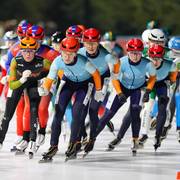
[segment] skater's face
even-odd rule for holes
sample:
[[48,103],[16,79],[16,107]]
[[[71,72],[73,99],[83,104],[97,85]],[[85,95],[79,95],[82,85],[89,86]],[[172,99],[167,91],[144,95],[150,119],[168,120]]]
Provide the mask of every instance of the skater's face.
[[157,68],[161,65],[162,59],[163,58],[153,58],[151,59],[155,67]]
[[99,44],[98,42],[84,42],[84,47],[85,47],[87,52],[92,55],[96,53],[98,48]]
[[23,49],[21,50],[22,54],[23,57],[26,62],[30,62],[34,59],[36,50],[34,49]]
[[142,56],[142,52],[140,51],[129,51],[128,54],[130,60],[135,63],[139,61],[140,61],[140,60]]
[[163,47],[165,47],[165,42],[163,41],[159,41],[149,40],[149,47],[153,47],[151,46],[155,44],[162,46]]
[[66,64],[70,64],[74,61],[76,54],[75,52],[62,51],[61,54],[62,58],[65,63]]

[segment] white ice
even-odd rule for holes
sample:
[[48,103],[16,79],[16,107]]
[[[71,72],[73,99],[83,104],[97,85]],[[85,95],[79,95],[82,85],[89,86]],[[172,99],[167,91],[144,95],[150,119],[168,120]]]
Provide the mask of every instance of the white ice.
[[[139,150],[136,157],[133,157],[131,151],[131,127],[128,131],[122,143],[113,152],[105,152],[107,145],[114,137],[106,128],[102,134],[98,138],[93,152],[92,152],[84,159],[82,159],[82,153],[79,154],[77,159],[66,162],[64,162],[65,158],[64,153],[67,147],[68,141],[68,136],[64,144],[63,136],[60,139],[59,150],[52,163],[46,164],[39,164],[38,162],[41,158],[41,154],[48,149],[50,134],[47,135],[46,143],[41,147],[33,159],[29,160],[27,155],[15,156],[10,150],[16,137],[15,130],[15,118],[11,122],[7,136],[2,149],[0,152],[0,180],[66,180],[117,180],[135,180],[133,179],[142,180],[175,180],[177,171],[180,171],[180,145],[177,140],[175,128],[175,122],[173,123],[173,127],[170,131],[167,139],[163,141],[162,145],[155,154],[153,144],[154,131],[152,131],[150,135],[151,137],[143,149]],[[126,104],[113,119],[117,134],[124,112],[126,112],[127,106]]]

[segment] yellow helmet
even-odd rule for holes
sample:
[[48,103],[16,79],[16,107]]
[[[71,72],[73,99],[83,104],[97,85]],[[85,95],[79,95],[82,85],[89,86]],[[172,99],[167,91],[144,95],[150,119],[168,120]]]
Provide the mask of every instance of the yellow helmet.
[[23,38],[20,42],[20,48],[23,49],[37,49],[37,47],[38,45],[36,40],[30,37],[27,37]]

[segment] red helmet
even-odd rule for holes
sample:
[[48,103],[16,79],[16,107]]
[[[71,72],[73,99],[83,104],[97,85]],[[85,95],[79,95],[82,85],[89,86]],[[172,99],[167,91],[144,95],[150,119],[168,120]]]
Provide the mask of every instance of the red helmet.
[[143,43],[140,39],[134,38],[132,39],[130,39],[127,43],[126,45],[127,51],[143,51],[144,48]]
[[70,26],[66,31],[66,37],[70,37],[81,38],[82,36],[82,29],[77,25],[72,25],[74,26]]
[[80,43],[79,43],[78,39],[77,39],[73,37],[68,37],[70,38],[65,38],[61,41],[60,45],[60,49],[63,51],[73,52],[77,52],[80,47]]
[[164,47],[161,46],[156,44],[154,44],[148,49],[148,53],[149,57],[154,58],[163,58],[165,52]]
[[27,34],[26,32],[27,36],[27,37],[31,37],[37,40],[42,40],[44,37],[44,30],[41,26],[35,25],[31,26],[31,27],[27,29]]
[[20,22],[18,26],[16,31],[18,36],[21,37],[25,37],[26,36],[26,32],[28,28],[32,26],[32,24],[31,24],[25,20],[21,22]]
[[85,42],[99,42],[101,37],[99,30],[98,30],[94,28],[90,28],[88,29],[83,32],[83,36],[82,41]]

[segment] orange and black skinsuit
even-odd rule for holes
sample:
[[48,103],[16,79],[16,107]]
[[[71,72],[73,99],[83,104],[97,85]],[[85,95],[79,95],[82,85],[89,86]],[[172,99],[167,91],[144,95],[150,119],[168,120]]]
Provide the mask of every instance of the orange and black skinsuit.
[[[36,141],[36,136],[38,113],[38,108],[40,100],[40,97],[37,90],[38,83],[38,79],[39,80],[46,76],[48,71],[46,70],[50,68],[50,64],[47,60],[42,58],[38,56],[35,56],[33,60],[30,62],[26,62],[23,58],[22,56],[17,56],[12,60],[10,68],[10,72],[9,85],[10,88],[8,94],[5,111],[0,130],[0,143],[3,143],[6,134],[8,129],[9,123],[13,116],[19,101],[24,90],[27,94],[30,101],[30,110],[31,130],[30,137],[32,141]],[[20,80],[21,76],[22,78],[22,73],[26,70],[30,70],[31,71],[31,75],[27,80],[26,82],[22,84]]]

